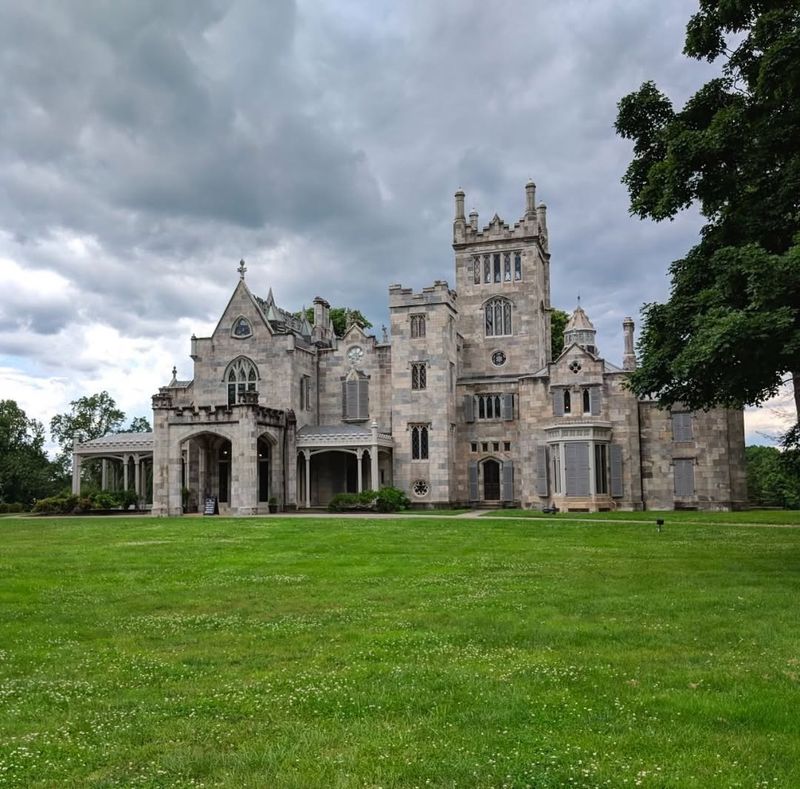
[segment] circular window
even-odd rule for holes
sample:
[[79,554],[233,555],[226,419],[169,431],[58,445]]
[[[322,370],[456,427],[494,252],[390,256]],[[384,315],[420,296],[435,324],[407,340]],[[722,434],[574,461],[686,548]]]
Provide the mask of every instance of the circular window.
[[412,491],[415,496],[420,497],[424,497],[428,495],[429,491],[429,486],[427,482],[423,480],[416,480],[412,485]]
[[506,355],[503,351],[499,350],[492,353],[491,359],[492,365],[499,367],[505,364],[507,359]]
[[574,359],[568,366],[571,371],[576,374],[583,368],[580,362]]
[[349,349],[347,353],[347,357],[351,364],[356,364],[361,361],[364,355],[363,349],[359,346],[354,346]]

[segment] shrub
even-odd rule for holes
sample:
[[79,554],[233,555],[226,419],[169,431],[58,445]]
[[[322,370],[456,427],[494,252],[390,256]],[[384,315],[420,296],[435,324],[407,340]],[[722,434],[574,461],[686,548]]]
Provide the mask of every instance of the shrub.
[[23,504],[19,502],[14,502],[8,503],[4,502],[0,502],[0,514],[9,513],[16,513],[25,511],[25,508]]
[[410,503],[404,492],[398,488],[390,487],[384,487],[379,491],[369,490],[358,493],[339,493],[332,498],[328,506],[329,510],[333,512],[360,511],[371,509],[375,509],[380,512],[392,512],[407,509]]
[[410,501],[402,490],[395,487],[383,487],[376,493],[376,509],[380,512],[395,512],[409,508]]
[[329,511],[336,512],[340,512],[364,509],[365,507],[361,500],[363,494],[351,493],[338,493],[332,498],[328,505]]
[[45,498],[37,501],[34,507],[34,512],[42,514],[68,514],[73,512],[78,504],[78,496],[71,495],[62,495]]

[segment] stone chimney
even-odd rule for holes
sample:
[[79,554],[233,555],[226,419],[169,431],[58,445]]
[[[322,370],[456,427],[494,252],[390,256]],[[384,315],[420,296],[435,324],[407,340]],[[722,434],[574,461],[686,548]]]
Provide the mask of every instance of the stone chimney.
[[478,226],[479,215],[476,209],[474,207],[469,215],[469,223],[473,231],[477,232]]
[[318,296],[313,299],[314,321],[312,336],[315,339],[329,339],[329,332],[330,320],[329,316],[330,304],[323,298]]
[[535,195],[536,186],[533,180],[529,180],[525,187],[526,195],[526,200],[525,219],[532,219],[536,218]]
[[626,371],[632,371],[636,369],[636,360],[634,348],[634,323],[631,317],[626,317],[623,321],[624,343],[623,368]]
[[453,236],[454,242],[463,242],[466,232],[466,220],[464,212],[464,206],[465,194],[463,190],[459,189],[455,194],[455,215],[453,227]]

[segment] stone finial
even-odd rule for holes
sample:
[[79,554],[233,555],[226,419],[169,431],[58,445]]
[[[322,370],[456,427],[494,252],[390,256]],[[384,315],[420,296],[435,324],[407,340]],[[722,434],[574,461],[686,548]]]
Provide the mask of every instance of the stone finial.
[[237,270],[240,276],[240,280],[245,280],[245,275],[247,268],[243,259],[241,259],[239,266]]
[[386,325],[382,325],[381,327],[382,333],[382,342],[385,343],[389,343],[388,332]]

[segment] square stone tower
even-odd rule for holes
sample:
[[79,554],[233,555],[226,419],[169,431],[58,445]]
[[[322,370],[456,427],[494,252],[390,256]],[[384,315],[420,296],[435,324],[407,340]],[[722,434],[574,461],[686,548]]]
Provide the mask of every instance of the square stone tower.
[[456,209],[453,230],[453,246],[455,253],[456,287],[459,297],[459,332],[464,336],[463,373],[464,377],[513,373],[520,374],[542,369],[550,359],[550,276],[545,205],[535,206],[535,185],[531,180],[525,187],[525,213],[519,221],[510,227],[496,213],[488,225],[480,230],[477,211],[472,211],[467,222],[464,213],[464,193],[460,189],[455,196]]

